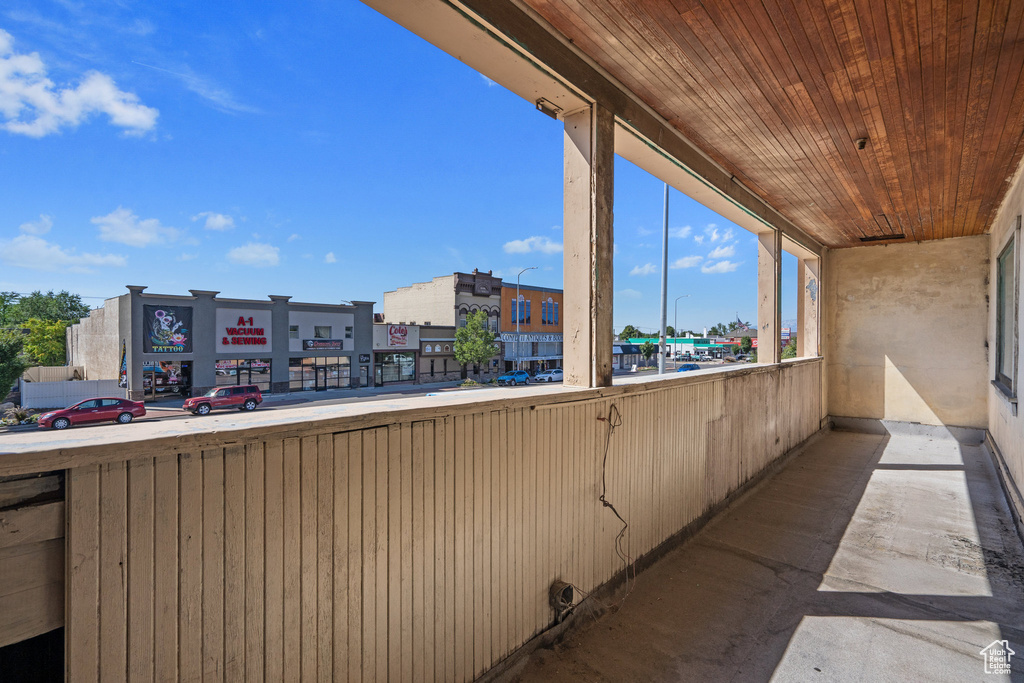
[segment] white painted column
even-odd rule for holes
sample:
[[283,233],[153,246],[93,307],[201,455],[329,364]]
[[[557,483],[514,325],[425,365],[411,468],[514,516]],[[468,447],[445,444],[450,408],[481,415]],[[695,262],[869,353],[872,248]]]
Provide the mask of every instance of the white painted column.
[[781,292],[782,233],[776,229],[758,235],[759,242],[758,253],[758,363],[781,363],[781,312],[780,308]]
[[797,295],[798,309],[798,324],[797,353],[798,357],[815,357],[819,355],[820,337],[820,258],[800,258],[798,262],[798,274],[799,290]]
[[613,216],[614,122],[612,114],[598,105],[564,116],[564,208],[563,231],[564,255],[564,383],[573,386],[589,387],[610,386],[612,382]]

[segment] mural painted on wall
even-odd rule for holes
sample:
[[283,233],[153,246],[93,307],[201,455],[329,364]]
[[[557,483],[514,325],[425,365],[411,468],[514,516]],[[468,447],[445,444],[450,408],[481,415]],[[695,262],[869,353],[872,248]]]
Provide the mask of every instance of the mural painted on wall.
[[148,353],[192,353],[192,308],[183,306],[161,306],[145,305],[143,317],[145,332],[143,339],[143,352]]

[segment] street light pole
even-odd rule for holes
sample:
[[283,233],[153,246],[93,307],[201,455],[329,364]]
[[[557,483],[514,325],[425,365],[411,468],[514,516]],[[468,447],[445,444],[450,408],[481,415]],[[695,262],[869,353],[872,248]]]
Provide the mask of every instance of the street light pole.
[[[687,294],[685,295],[681,295],[675,299],[674,306],[674,338],[678,339],[679,335],[678,324],[678,300],[682,298],[687,298],[691,295]],[[673,354],[678,366],[678,341],[674,346]]]
[[517,275],[516,302],[516,339],[514,347],[516,356],[516,370],[521,369],[521,365],[520,354],[518,348],[520,340],[520,320],[522,317],[522,303],[520,297],[520,275],[528,270],[537,269],[537,267],[529,267],[521,270]]

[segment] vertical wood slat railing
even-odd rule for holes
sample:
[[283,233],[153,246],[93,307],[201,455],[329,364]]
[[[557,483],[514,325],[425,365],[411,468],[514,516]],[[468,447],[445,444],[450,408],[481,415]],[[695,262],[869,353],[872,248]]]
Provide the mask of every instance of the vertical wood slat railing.
[[[296,437],[255,439],[242,443],[69,469],[67,663],[70,680],[473,680],[554,622],[546,591],[556,578],[590,592],[624,568],[613,544],[622,524],[599,502],[605,442],[609,443],[606,468],[607,496],[629,523],[624,550],[636,559],[694,521],[774,460],[819,430],[821,362],[804,362],[747,374],[708,376],[707,381],[663,384],[644,392],[613,392],[575,403],[513,402],[506,408],[449,407],[435,417],[366,428]],[[607,418],[613,404],[622,417],[609,442]]]

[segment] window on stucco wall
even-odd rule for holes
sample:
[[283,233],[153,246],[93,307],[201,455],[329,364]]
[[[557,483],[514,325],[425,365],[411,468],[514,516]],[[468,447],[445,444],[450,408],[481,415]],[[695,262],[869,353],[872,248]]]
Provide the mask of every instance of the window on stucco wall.
[[1016,229],[997,257],[996,270],[996,362],[995,381],[1011,396],[1016,396],[1016,377],[1018,354],[1018,341],[1017,336],[1019,275],[1017,251],[1020,234],[1020,217],[1018,217]]

